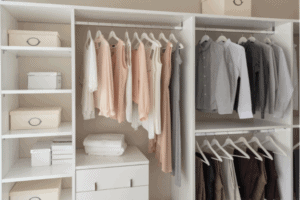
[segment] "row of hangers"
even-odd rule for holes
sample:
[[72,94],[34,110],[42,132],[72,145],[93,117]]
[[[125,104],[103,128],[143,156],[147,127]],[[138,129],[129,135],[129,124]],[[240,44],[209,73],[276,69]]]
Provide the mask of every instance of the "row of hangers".
[[[283,156],[287,156],[287,155],[276,143],[271,136],[266,136],[265,140],[262,143],[257,137],[253,136],[248,142],[244,137],[240,137],[238,140],[234,141],[230,138],[228,133],[228,137],[223,145],[222,146],[214,136],[214,138],[211,143],[209,142],[207,138],[205,139],[200,147],[199,143],[196,141],[196,145],[199,152],[202,155],[203,159],[201,159],[205,164],[210,165],[209,161],[208,160],[203,152],[204,150],[208,149],[212,152],[215,157],[212,157],[212,159],[222,162],[223,160],[222,158],[226,159],[233,160],[233,157],[237,157],[241,158],[250,159],[250,156],[237,145],[240,145],[244,146],[247,148],[254,154],[256,159],[261,161],[263,160],[261,156],[250,146],[250,144],[255,143],[258,147],[264,151],[265,155],[262,155],[265,157],[271,160],[273,160],[273,156],[269,153],[267,149],[272,150],[274,154],[283,155]],[[241,153],[243,155],[234,155],[229,153],[224,149],[228,147],[232,147],[230,148],[235,149]],[[226,155],[218,155],[220,151],[224,153]],[[216,146],[215,149],[212,147]]]
[[[248,40],[252,42],[255,42],[256,38],[251,34],[251,35],[248,39],[242,35],[242,37],[238,40],[238,44],[241,44],[247,42]],[[227,39],[222,33],[220,37],[219,35],[219,37],[216,41],[217,43],[222,42],[226,42],[227,40]],[[210,38],[205,31],[205,35],[202,38],[200,42],[201,45],[203,42],[207,42]],[[270,38],[268,37],[266,37],[264,41],[264,43],[268,44],[272,44],[272,42]]]
[[[133,36],[133,40],[131,41],[132,45],[133,46],[137,47],[139,44],[145,40],[148,42],[152,43],[151,44],[155,43],[159,45],[159,47],[160,47],[164,46],[162,44],[163,41],[166,45],[169,42],[171,42],[171,47],[173,47],[173,43],[178,43],[178,41],[173,33],[172,32],[169,36],[169,39],[166,38],[163,32],[160,33],[157,41],[153,33],[151,33],[150,32],[149,37],[147,33],[143,32],[140,39],[139,36],[137,32],[134,32]],[[108,42],[110,42],[112,38],[113,39],[117,41],[121,40],[120,39],[112,29],[108,37]],[[129,39],[129,34],[127,30],[126,29],[125,36],[125,40]],[[100,36],[102,34],[100,30],[98,30],[96,34],[96,38]],[[180,43],[179,44],[179,48],[182,49],[185,47]],[[136,40],[138,44],[134,45],[133,45]]]

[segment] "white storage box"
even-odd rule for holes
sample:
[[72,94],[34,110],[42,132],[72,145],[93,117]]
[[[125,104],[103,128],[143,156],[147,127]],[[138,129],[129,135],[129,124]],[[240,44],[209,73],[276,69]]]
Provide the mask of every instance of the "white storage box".
[[251,7],[252,5],[251,0],[203,0],[202,7],[202,13],[205,14],[225,15],[234,16],[245,16],[250,17],[252,8]]
[[56,128],[60,125],[61,119],[61,114],[62,108],[58,107],[42,108],[44,107],[36,107],[34,108],[19,108],[10,112],[10,120],[11,130],[35,129],[41,129]]
[[50,166],[51,164],[51,143],[47,142],[36,142],[38,143],[34,144],[31,150],[31,165],[32,167],[41,166]]
[[32,181],[20,182],[16,183],[10,192],[10,200],[60,200],[62,179],[51,179],[49,180],[40,180]]
[[123,155],[127,147],[127,145],[125,142],[121,148],[117,148],[109,147],[105,148],[89,146],[85,146],[85,152],[89,155],[106,156],[119,156]]
[[58,32],[40,31],[17,30],[10,30],[8,31],[9,37],[9,46],[28,46],[47,47],[61,47],[61,43],[59,34]]
[[27,74],[28,76],[28,89],[61,89],[61,81],[62,83],[61,73],[59,72],[31,72]]
[[105,134],[102,133],[98,134],[89,134],[84,140],[83,145],[85,146],[104,147],[110,147],[121,148],[125,142],[125,138],[124,134]]

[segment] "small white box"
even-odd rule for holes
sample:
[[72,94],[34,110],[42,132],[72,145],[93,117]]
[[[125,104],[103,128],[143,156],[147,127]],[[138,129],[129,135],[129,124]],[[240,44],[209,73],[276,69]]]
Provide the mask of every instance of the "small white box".
[[47,47],[61,47],[61,42],[60,37],[58,32],[42,31],[38,31],[18,30],[10,30],[8,31],[9,39],[9,46],[28,46]]
[[42,180],[30,181],[20,182],[16,183],[10,192],[10,200],[59,200],[61,195],[61,191],[62,179],[51,179],[49,180]]
[[251,17],[252,7],[251,3],[252,4],[251,0],[204,0],[202,4],[202,14],[210,14],[219,15],[238,16],[244,16]]
[[31,152],[31,165],[32,167],[41,166],[50,166],[51,164],[51,143],[47,142],[38,142],[34,144],[30,152]]
[[61,73],[59,72],[31,72],[27,74],[28,76],[28,89],[61,89],[62,82]]
[[36,107],[34,108],[19,108],[10,112],[10,120],[11,130],[15,130],[36,129],[41,129],[56,128],[60,125],[61,121],[61,114],[62,108],[60,107],[49,107],[51,108],[43,107]]

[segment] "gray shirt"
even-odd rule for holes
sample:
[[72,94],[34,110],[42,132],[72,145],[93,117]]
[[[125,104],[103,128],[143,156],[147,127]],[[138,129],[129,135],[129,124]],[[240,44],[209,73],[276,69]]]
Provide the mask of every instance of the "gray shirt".
[[172,149],[172,173],[175,177],[175,185],[179,187],[181,186],[181,129],[180,122],[181,124],[180,115],[180,66],[182,63],[181,57],[180,56],[179,43],[177,43],[175,51],[172,54],[172,70],[169,89],[170,89],[171,121],[171,127]]
[[293,91],[294,91],[292,82],[288,67],[288,66],[285,55],[281,47],[275,44],[271,45],[274,51],[276,64],[277,68],[278,82],[278,89],[276,95],[276,102],[274,116],[278,118],[280,118],[284,117],[284,115],[287,109],[292,97]]
[[198,43],[196,47],[196,78],[195,76],[196,84],[196,95],[195,93],[196,101],[196,109],[205,112],[214,112],[218,111],[219,114],[231,114],[232,112],[230,94],[230,87],[229,74],[227,64],[225,61],[225,48],[210,39],[206,42],[202,43],[203,44]]

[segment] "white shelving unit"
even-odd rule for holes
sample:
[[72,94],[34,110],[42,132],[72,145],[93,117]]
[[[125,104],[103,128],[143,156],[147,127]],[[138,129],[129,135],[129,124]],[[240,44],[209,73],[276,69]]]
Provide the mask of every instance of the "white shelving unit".
[[23,56],[30,57],[71,57],[72,48],[60,47],[31,47],[11,46],[2,46],[1,49],[2,51],[14,54],[15,55],[18,57],[25,57]]
[[10,139],[25,138],[44,137],[66,136],[72,135],[72,123],[70,122],[62,122],[58,128],[56,129],[43,129],[25,130],[11,130],[7,132],[2,134],[2,139]]
[[[195,137],[195,133],[239,131],[245,131],[267,129],[284,129],[276,133],[267,133],[257,136],[262,138],[267,135],[271,135],[289,154],[289,158],[276,157],[276,164],[279,176],[279,189],[283,200],[292,200],[292,131],[293,123],[292,110],[282,119],[277,119],[268,114],[263,121],[257,114],[253,120],[239,120],[235,118],[216,118],[206,115],[199,118],[195,108],[195,44],[203,34],[195,29],[200,28],[224,28],[228,29],[275,30],[275,34],[270,37],[282,47],[287,57],[288,63],[292,70],[293,25],[296,21],[290,20],[243,17],[221,16],[198,14],[136,10],[103,8],[80,6],[45,4],[0,1],[1,22],[0,43],[1,50],[0,59],[1,80],[0,85],[0,96],[1,113],[0,117],[1,129],[0,157],[2,161],[0,175],[2,179],[0,187],[0,195],[2,200],[9,200],[9,191],[17,181],[60,178],[72,178],[72,188],[63,188],[61,200],[76,200],[75,169],[81,170],[118,163],[134,162],[134,158],[113,159],[107,158],[99,160],[85,155],[82,150],[76,151],[76,144],[83,139],[76,136],[76,125],[81,119],[76,118],[76,77],[75,68],[79,74],[82,66],[75,67],[76,46],[77,42],[75,25],[75,21],[91,21],[115,23],[182,27],[182,30],[172,30],[178,40],[186,47],[180,51],[184,61],[181,67],[181,103],[182,145],[182,183],[180,188],[176,187],[173,178],[168,183],[164,181],[157,183],[157,188],[171,187],[167,199],[180,200],[195,200],[195,140],[201,141],[201,137]],[[68,112],[72,115],[69,123],[62,123],[58,129],[13,131],[9,131],[9,112],[21,106],[24,100],[22,97],[28,95],[36,95],[37,99],[42,103],[41,95],[56,94],[57,98],[64,94],[70,94],[72,101],[67,103],[72,107]],[[53,90],[19,90],[19,57],[38,59],[43,58],[48,59],[52,57],[56,59],[67,58],[71,59],[71,78],[72,84],[71,89]],[[17,29],[22,22],[33,23],[57,24],[70,26],[69,47],[53,48],[16,47],[7,46],[7,30]],[[73,158],[73,163],[69,165],[53,166],[36,168],[30,167],[30,158],[22,158],[21,145],[24,145],[24,140],[33,140],[37,138],[57,137],[72,135],[74,153]],[[150,172],[156,173],[158,169],[150,162]],[[255,38],[262,40],[266,35],[256,34]],[[98,131],[96,123],[90,123]],[[133,143],[143,144],[138,140],[134,140]],[[53,99],[54,104],[58,99]],[[83,34],[82,39],[87,38]],[[154,197],[155,193],[149,196]]]

